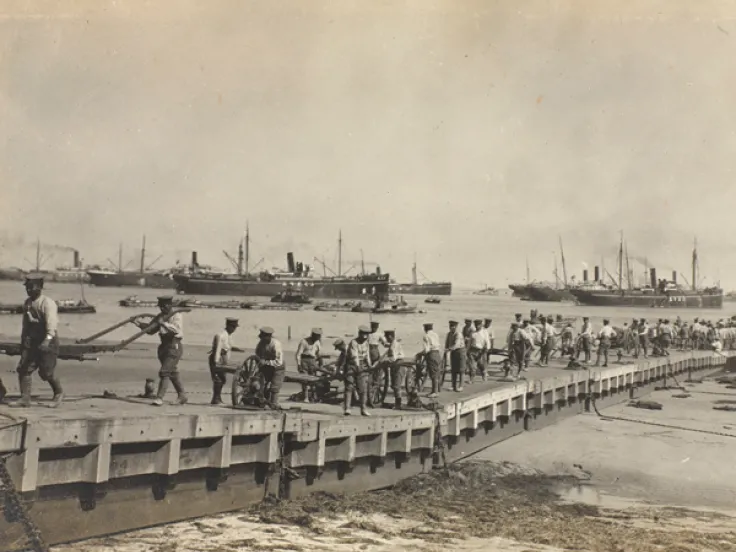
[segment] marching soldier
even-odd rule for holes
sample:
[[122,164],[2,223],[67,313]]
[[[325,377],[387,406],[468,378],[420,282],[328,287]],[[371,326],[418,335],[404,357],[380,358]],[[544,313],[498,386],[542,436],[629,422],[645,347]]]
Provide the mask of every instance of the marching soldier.
[[368,338],[372,330],[365,326],[359,326],[358,337],[352,340],[347,347],[345,362],[345,385],[344,408],[344,415],[351,415],[350,411],[353,392],[357,387],[360,403],[361,416],[370,416],[367,407],[369,376],[369,371],[374,364],[371,363],[368,342]]
[[449,322],[449,331],[446,337],[445,350],[445,365],[450,364],[451,368],[451,378],[453,390],[459,392],[463,390],[463,381],[465,376],[466,360],[466,352],[465,341],[462,333],[458,328],[458,322],[453,320]]
[[428,373],[432,383],[432,388],[429,398],[436,398],[442,387],[443,382],[440,381],[441,371],[440,365],[441,361],[440,348],[440,339],[436,332],[433,332],[433,323],[425,323],[423,326],[425,333],[423,337],[423,353]]
[[226,374],[218,370],[218,366],[228,364],[230,359],[230,352],[245,352],[245,349],[236,347],[231,344],[231,335],[235,332],[239,325],[238,319],[232,318],[226,318],[225,329],[219,332],[213,337],[212,348],[208,356],[210,370],[213,386],[213,396],[210,404],[216,405],[223,404],[221,396],[221,392],[226,382]]
[[[183,405],[187,403],[188,399],[180,379],[178,369],[178,363],[183,353],[183,317],[182,313],[173,314],[166,322],[162,319],[170,314],[173,308],[173,297],[169,296],[158,297],[158,305],[161,313],[152,320],[158,324],[147,332],[152,335],[158,332],[160,340],[157,355],[161,366],[159,372],[159,384],[157,394],[152,405],[162,406],[164,397],[168,389],[169,379],[178,395],[177,404]],[[134,323],[141,329],[146,328],[151,322],[138,321]]]
[[52,407],[58,407],[64,397],[61,384],[55,373],[59,349],[58,332],[58,308],[56,302],[42,293],[44,281],[41,276],[29,275],[25,281],[26,292],[28,296],[23,305],[23,314],[21,338],[21,356],[17,368],[21,397],[13,406],[26,407],[31,405],[32,374],[37,368],[40,378],[44,381],[48,382],[53,392]]
[[283,384],[285,373],[285,368],[282,345],[279,340],[273,338],[274,329],[268,327],[262,327],[259,332],[259,342],[256,347],[255,354],[258,358],[260,372],[263,374],[265,382],[264,391],[264,396],[269,402],[273,408],[279,409],[279,393]]
[[608,357],[612,338],[616,335],[616,331],[609,325],[610,323],[608,319],[603,319],[603,327],[598,334],[599,340],[599,344],[597,354],[596,366],[600,366],[600,360],[602,355],[604,358],[603,368],[608,366]]
[[[312,328],[310,336],[301,340],[297,348],[296,355],[296,361],[299,373],[305,373],[309,375],[315,375],[321,364],[321,360],[320,356],[321,350],[321,342],[322,328]],[[305,403],[309,403],[309,386],[303,383],[302,388],[303,399]]]
[[384,331],[386,347],[387,345],[386,360],[389,364],[389,370],[391,383],[394,396],[396,410],[400,410],[402,406],[403,393],[405,385],[406,375],[406,367],[401,365],[400,362],[404,357],[403,348],[400,342],[396,338],[394,329]]

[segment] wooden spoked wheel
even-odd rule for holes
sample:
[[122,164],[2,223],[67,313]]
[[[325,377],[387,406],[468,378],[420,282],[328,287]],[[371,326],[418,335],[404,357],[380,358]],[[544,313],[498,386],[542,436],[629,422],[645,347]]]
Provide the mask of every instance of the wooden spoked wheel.
[[258,358],[255,356],[250,356],[244,362],[236,371],[233,376],[231,393],[233,406],[241,406],[247,396],[252,395],[253,388],[256,386],[262,395],[264,382],[258,366]]

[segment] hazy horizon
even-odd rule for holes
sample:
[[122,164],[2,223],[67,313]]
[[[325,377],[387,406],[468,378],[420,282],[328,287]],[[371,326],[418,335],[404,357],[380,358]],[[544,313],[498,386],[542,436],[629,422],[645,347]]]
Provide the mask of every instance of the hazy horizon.
[[117,262],[119,242],[124,246],[124,263],[137,267],[141,236],[147,235],[147,259],[161,269],[198,251],[200,263],[230,268],[222,249],[234,255],[248,221],[253,265],[264,257],[261,267],[284,266],[287,251],[310,265],[317,256],[335,269],[338,231],[343,233],[343,270],[360,262],[362,249],[368,270],[377,264],[397,280],[409,280],[415,253],[420,272],[433,280],[450,280],[459,287],[502,286],[525,279],[527,257],[532,279],[550,280],[562,237],[569,276],[602,263],[613,275],[622,230],[636,276],[642,277],[644,257],[665,278],[675,269],[689,278],[693,241],[697,236],[702,282],[736,289],[736,261],[725,238],[736,190],[732,184],[736,138],[736,59],[727,53],[736,39],[736,6],[723,0],[695,4],[660,0],[571,2],[467,0],[267,2],[44,2],[5,2],[0,8],[0,42],[3,54],[0,85],[2,210],[0,214],[0,265],[30,267],[35,261],[35,238],[46,244],[47,268],[72,262],[68,248],[78,249],[87,264]]

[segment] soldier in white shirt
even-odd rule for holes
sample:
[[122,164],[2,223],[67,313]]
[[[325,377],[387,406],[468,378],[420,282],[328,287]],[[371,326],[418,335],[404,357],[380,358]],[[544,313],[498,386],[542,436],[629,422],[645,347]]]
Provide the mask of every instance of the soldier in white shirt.
[[584,362],[588,364],[591,360],[591,358],[593,335],[592,325],[590,322],[589,317],[583,317],[583,326],[579,338],[579,346],[575,356],[575,359],[579,358],[579,354],[581,351],[585,354]]
[[208,357],[211,377],[213,384],[213,396],[210,404],[216,405],[223,404],[221,396],[221,392],[227,381],[225,373],[217,368],[230,362],[230,352],[245,352],[244,349],[233,346],[231,342],[231,335],[235,332],[239,325],[238,319],[232,318],[226,318],[225,328],[213,336],[212,348],[209,352]]
[[603,354],[604,360],[603,368],[608,366],[608,357],[612,339],[616,334],[615,330],[610,326],[610,322],[608,319],[604,319],[603,326],[598,335],[599,339],[599,345],[597,355],[596,366],[600,366],[600,359]]
[[[314,376],[321,365],[321,344],[322,328],[312,328],[310,336],[302,339],[297,348],[296,355],[296,361],[298,372]],[[303,383],[302,390],[303,402],[310,403],[309,392],[309,386]]]
[[432,323],[425,323],[423,326],[425,333],[423,337],[423,349],[421,355],[423,355],[426,364],[427,371],[432,383],[432,389],[429,398],[435,398],[441,390],[443,383],[440,379],[441,371],[440,366],[441,362],[440,341],[438,334],[434,332]]

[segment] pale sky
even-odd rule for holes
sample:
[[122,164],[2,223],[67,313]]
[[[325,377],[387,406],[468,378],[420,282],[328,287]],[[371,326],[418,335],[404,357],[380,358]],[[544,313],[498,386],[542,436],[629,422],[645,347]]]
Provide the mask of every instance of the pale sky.
[[[462,285],[501,285],[524,278],[527,255],[533,278],[550,279],[558,234],[563,238],[569,273],[580,273],[584,262],[592,269],[603,253],[611,271],[622,229],[632,257],[648,257],[664,277],[675,267],[689,277],[693,238],[697,235],[703,278],[736,288],[736,257],[729,245],[736,193],[733,183],[736,141],[736,3],[725,1],[647,1],[340,0],[89,2],[4,1],[0,9],[0,242],[0,264],[20,264],[32,256],[34,240],[78,248],[88,263],[116,259],[120,241],[130,259],[146,233],[151,257],[165,254],[158,268],[199,251],[200,262],[227,267],[223,248],[234,254],[247,219],[251,227],[253,261],[266,256],[265,265],[284,264],[289,249],[305,262],[317,255],[334,264],[338,230],[343,231],[345,268],[363,254],[399,279],[408,279],[415,251],[422,274]],[[49,264],[69,263],[69,253],[57,253]]]

